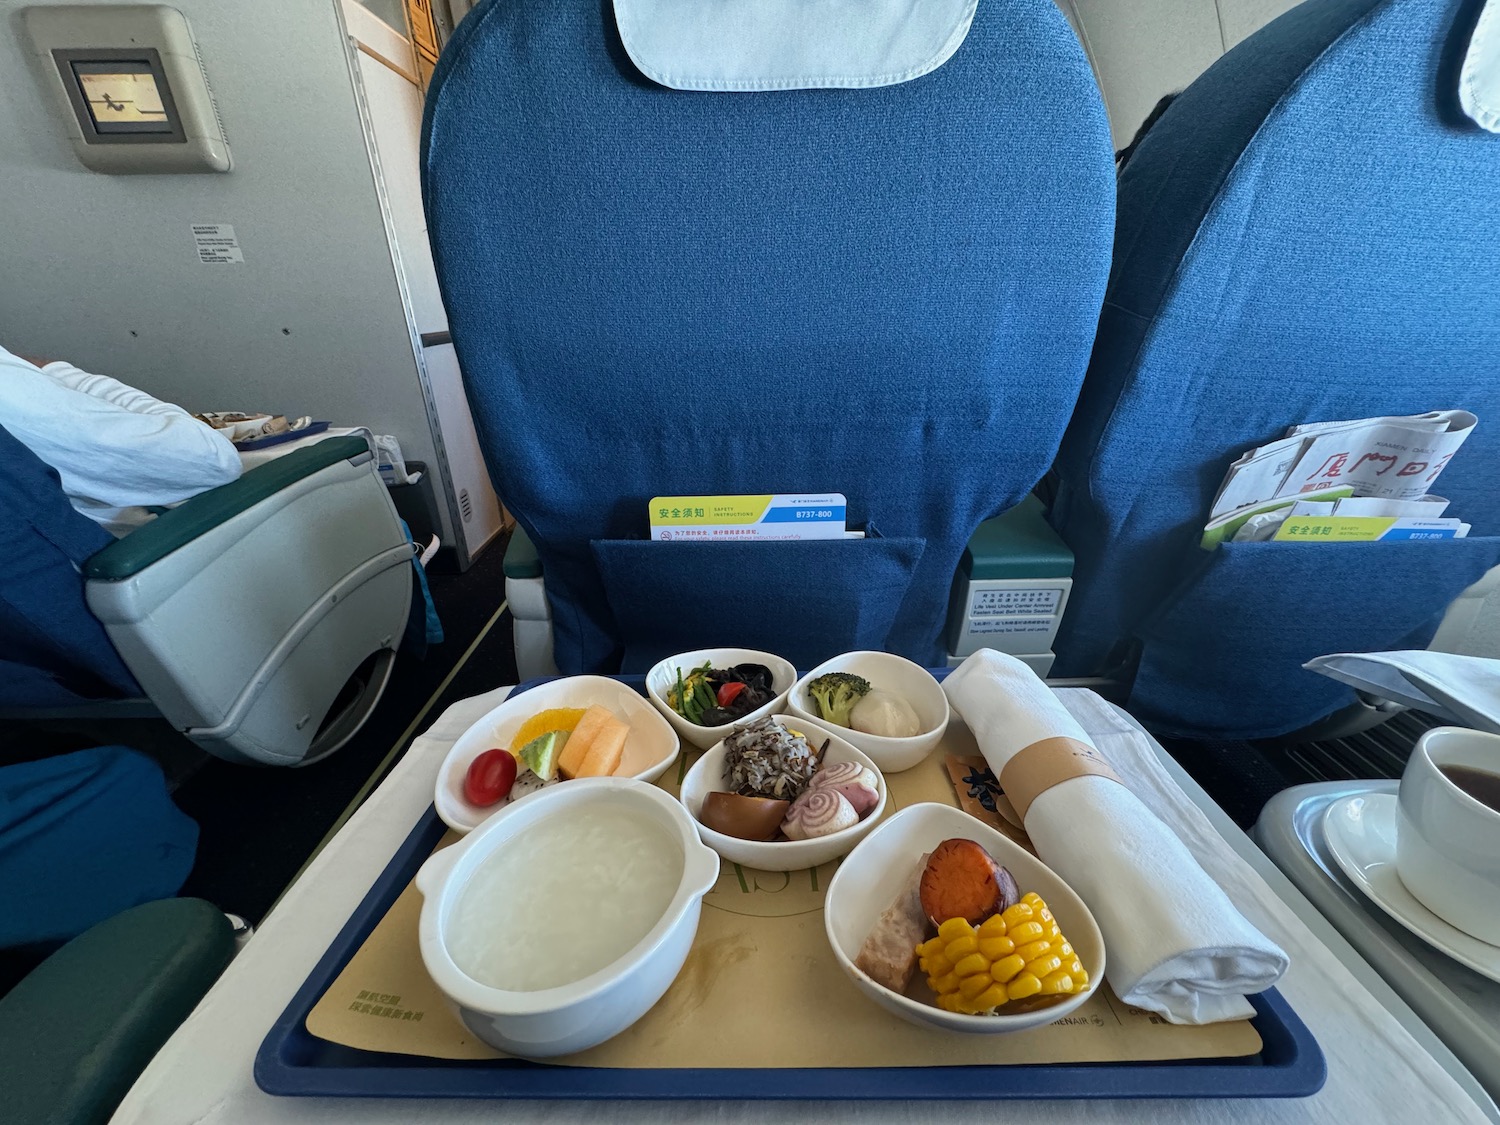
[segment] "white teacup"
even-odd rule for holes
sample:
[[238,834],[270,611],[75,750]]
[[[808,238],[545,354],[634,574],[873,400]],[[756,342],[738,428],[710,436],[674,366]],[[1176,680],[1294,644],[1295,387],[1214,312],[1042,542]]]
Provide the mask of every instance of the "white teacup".
[[1457,928],[1485,942],[1500,945],[1500,811],[1473,797],[1443,772],[1444,767],[1460,767],[1500,776],[1500,736],[1461,728],[1446,727],[1429,730],[1417,741],[1398,787],[1397,870],[1404,885],[1425,907]]

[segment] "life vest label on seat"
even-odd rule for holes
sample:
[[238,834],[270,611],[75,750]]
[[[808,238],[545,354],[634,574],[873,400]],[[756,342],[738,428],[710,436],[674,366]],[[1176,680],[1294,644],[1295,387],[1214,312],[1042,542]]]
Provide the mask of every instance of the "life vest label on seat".
[[1052,616],[1057,613],[1064,591],[1059,587],[1033,587],[1025,586],[1003,587],[984,587],[976,584],[972,592],[969,612],[971,616],[999,616],[1008,617],[1030,615]]

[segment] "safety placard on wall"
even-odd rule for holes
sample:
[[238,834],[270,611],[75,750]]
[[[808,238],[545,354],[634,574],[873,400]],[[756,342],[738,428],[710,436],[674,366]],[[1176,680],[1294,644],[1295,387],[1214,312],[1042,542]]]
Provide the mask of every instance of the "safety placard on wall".
[[205,264],[232,263],[244,263],[244,258],[232,225],[219,223],[192,223],[191,228],[199,262]]

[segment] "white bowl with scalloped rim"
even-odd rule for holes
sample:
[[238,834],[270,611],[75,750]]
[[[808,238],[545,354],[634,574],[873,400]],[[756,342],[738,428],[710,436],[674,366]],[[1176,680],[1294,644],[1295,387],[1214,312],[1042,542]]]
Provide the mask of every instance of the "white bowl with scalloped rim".
[[475,757],[492,748],[510,749],[511,741],[525,720],[542,711],[557,708],[585,708],[597,704],[605,707],[631,726],[617,776],[654,783],[678,757],[681,745],[674,730],[646,699],[621,682],[602,676],[575,676],[558,679],[511,697],[470,726],[452,745],[439,771],[435,786],[434,805],[441,819],[454,830],[465,834],[511,803],[502,802],[490,807],[480,807],[467,800],[463,791],[464,778]]

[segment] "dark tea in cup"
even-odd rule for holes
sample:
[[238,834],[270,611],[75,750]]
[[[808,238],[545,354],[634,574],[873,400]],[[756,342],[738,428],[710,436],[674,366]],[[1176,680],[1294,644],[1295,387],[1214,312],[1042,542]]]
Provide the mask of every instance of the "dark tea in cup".
[[1469,796],[1492,809],[1500,812],[1500,774],[1468,766],[1458,765],[1446,765],[1439,768],[1444,777]]

